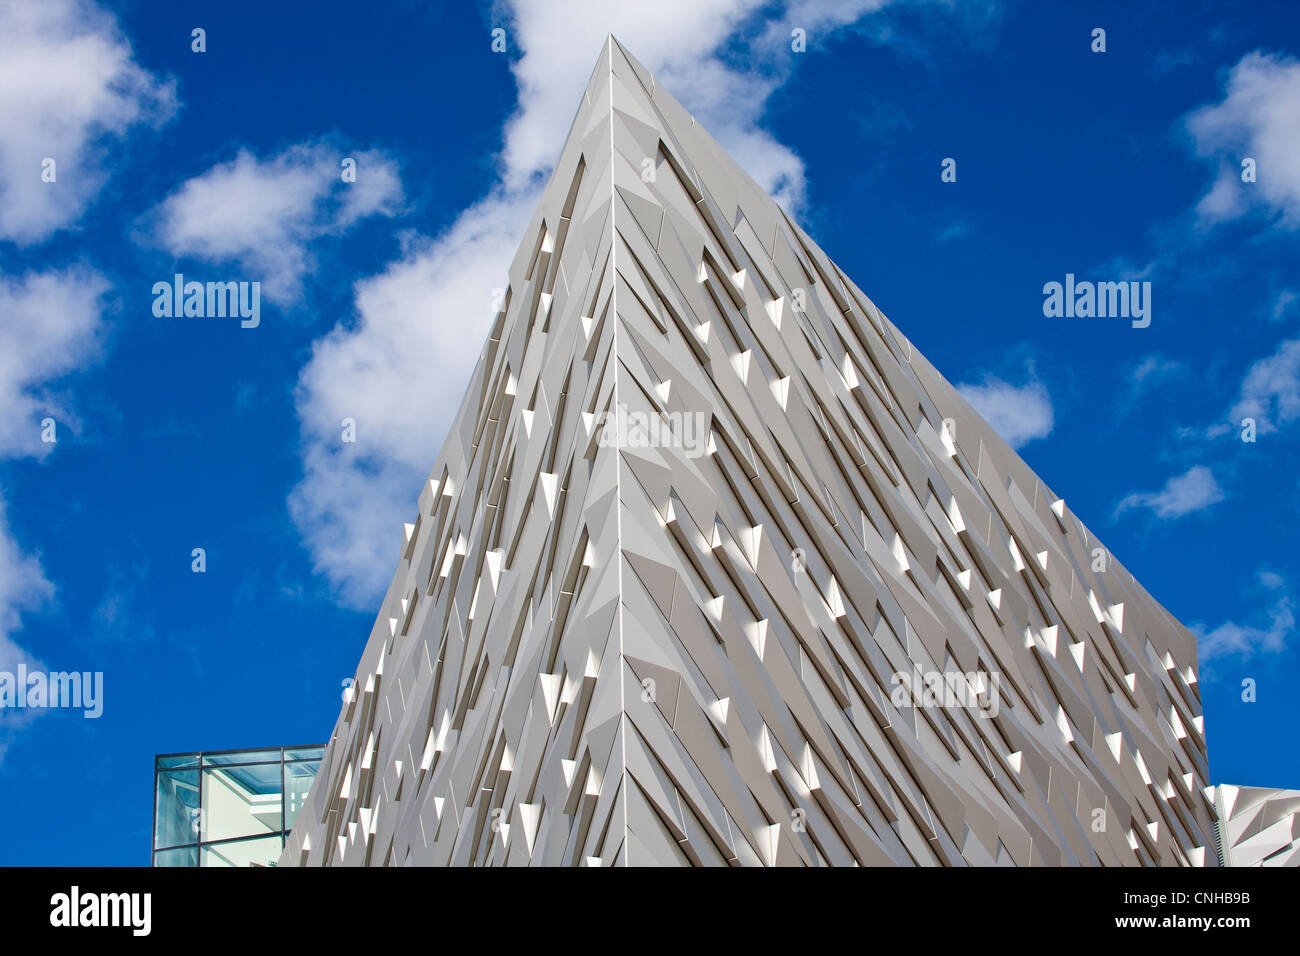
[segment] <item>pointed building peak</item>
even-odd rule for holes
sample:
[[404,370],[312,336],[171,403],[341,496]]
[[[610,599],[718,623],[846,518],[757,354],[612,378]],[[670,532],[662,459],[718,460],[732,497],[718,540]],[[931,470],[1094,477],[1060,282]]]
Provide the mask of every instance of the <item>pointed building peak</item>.
[[[1069,557],[1092,538],[1076,517],[1043,521],[1039,480],[858,288],[610,34],[549,181],[509,268],[507,291],[409,532],[395,530],[396,572],[357,672],[374,678],[343,711],[281,863],[487,865],[853,863],[1181,863],[1213,841],[1211,803],[1179,804],[1177,822],[1123,841],[1078,826],[1063,840],[1055,806],[1018,796],[1038,779],[1071,793],[1115,788],[1136,821],[1167,819],[1174,775],[1190,794],[1207,784],[1199,696],[1182,694],[1172,712],[1138,689],[1165,686],[1167,669],[1195,673],[1195,641],[1129,577],[1096,572]],[[1125,706],[1125,741],[1093,732],[1087,682],[1117,675]],[[972,762],[950,745],[988,717],[1014,746]],[[860,766],[883,768],[871,778],[892,825],[881,829],[861,799]],[[878,645],[893,648],[907,694],[877,667]],[[919,789],[907,766],[923,766],[934,784]],[[769,830],[783,817],[800,820],[799,831]],[[401,764],[396,783],[371,774]],[[927,730],[879,735],[880,725]]]

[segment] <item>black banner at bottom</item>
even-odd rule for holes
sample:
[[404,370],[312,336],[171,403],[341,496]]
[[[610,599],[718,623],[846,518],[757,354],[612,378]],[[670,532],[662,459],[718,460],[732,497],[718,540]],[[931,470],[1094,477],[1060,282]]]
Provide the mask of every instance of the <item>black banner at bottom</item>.
[[508,944],[513,934],[535,946],[540,932],[564,935],[566,922],[582,933],[587,947],[622,938],[597,934],[606,922],[651,941],[658,933],[701,932],[730,949],[747,946],[770,948],[773,934],[846,933],[865,942],[904,935],[942,946],[939,934],[954,933],[953,941],[1014,940],[1021,933],[1035,933],[1041,944],[1128,936],[1185,938],[1190,934],[1229,944],[1243,934],[1288,932],[1296,921],[1297,870],[990,869],[720,872],[642,869],[605,872],[426,870],[0,869],[0,913],[8,943],[47,933],[126,942],[266,931],[267,939],[330,940],[352,928],[363,935],[400,927],[462,940],[464,933],[487,930],[494,948]]

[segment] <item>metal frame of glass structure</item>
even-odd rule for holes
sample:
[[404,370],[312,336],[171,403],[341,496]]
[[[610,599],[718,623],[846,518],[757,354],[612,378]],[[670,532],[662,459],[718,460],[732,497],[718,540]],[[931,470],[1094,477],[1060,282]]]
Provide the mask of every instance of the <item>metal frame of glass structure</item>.
[[153,866],[219,866],[274,865],[318,770],[325,744],[165,754],[155,756],[153,827],[151,862]]

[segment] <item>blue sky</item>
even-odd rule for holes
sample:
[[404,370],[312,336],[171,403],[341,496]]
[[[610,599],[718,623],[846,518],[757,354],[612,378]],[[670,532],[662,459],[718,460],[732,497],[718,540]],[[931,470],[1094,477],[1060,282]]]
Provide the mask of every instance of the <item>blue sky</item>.
[[[1300,10],[1291,2],[1092,3],[1075,9],[1013,0],[807,0],[787,5],[739,0],[469,4],[34,2],[0,3],[0,668],[103,671],[103,715],[10,710],[0,714],[0,818],[25,820],[0,842],[0,864],[148,864],[154,753],[315,742],[327,739],[397,556],[400,533],[477,358],[498,287],[608,31],[612,31],[786,207],[945,375],[966,393],[1155,597],[1201,636],[1201,683],[1214,782],[1300,788],[1295,595],[1300,576]],[[153,286],[179,272],[199,281],[260,281],[261,320],[155,317]],[[1151,322],[1044,316],[1043,285],[1078,279],[1151,282]],[[341,419],[356,421],[356,443],[339,444]],[[807,52],[790,50],[791,29],[807,31]],[[506,29],[506,53],[491,51],[492,28]],[[341,182],[342,159],[356,159],[356,183]],[[956,159],[956,182],[941,181],[943,159]],[[206,52],[192,51],[193,28],[206,30]],[[192,549],[205,549],[206,572],[192,571]],[[1256,420],[1256,441],[1240,440],[1245,417]],[[1242,680],[1256,681],[1257,701],[1242,701]],[[1096,27],[1106,30],[1106,52],[1091,51]],[[1244,158],[1255,159],[1255,182],[1241,181]],[[42,441],[43,420],[54,419],[56,442]]]

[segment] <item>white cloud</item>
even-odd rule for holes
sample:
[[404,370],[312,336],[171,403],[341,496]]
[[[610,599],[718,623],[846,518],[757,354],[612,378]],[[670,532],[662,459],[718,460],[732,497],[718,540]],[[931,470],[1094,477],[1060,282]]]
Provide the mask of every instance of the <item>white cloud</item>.
[[1279,292],[1275,301],[1271,316],[1272,320],[1279,321],[1285,318],[1294,311],[1294,307],[1300,299],[1300,295],[1293,290],[1285,289]]
[[[41,2],[0,2],[0,238],[24,243],[39,242],[57,230],[73,225],[106,178],[111,146],[135,125],[159,125],[173,114],[176,104],[173,81],[163,81],[140,67],[112,17],[84,0],[41,0]],[[42,161],[48,157],[56,161],[56,182],[42,182]]]
[[1117,410],[1120,415],[1127,414],[1149,393],[1163,384],[1185,376],[1188,371],[1187,366],[1181,361],[1167,358],[1159,353],[1153,353],[1144,357],[1130,368],[1126,391],[1117,404]]
[[1222,500],[1225,496],[1209,468],[1202,466],[1193,466],[1187,472],[1170,478],[1161,490],[1154,492],[1135,492],[1128,495],[1120,502],[1115,511],[1116,516],[1135,508],[1148,508],[1160,519],[1167,520],[1205,509]]
[[1144,357],[1132,370],[1131,379],[1135,383],[1143,386],[1171,376],[1181,374],[1185,369],[1184,364],[1177,360],[1167,359],[1158,353],[1154,353]]
[[522,54],[512,65],[518,89],[518,109],[507,125],[503,155],[507,188],[518,188],[532,175],[548,168],[561,147],[557,134],[570,126],[582,91],[607,34],[611,32],[630,47],[648,68],[672,62],[695,65],[702,75],[711,72],[715,86],[720,72],[705,69],[716,45],[755,4],[749,0],[669,0],[660,3],[612,5],[601,0],[571,0],[558,16],[555,4],[520,0],[510,4],[510,40]]
[[20,278],[0,277],[0,387],[0,458],[29,457],[43,458],[55,446],[41,441],[41,418],[54,417],[57,428],[67,428],[72,412],[64,398],[50,389],[52,384],[97,355],[99,349],[101,302],[109,287],[104,277],[87,269],[75,267],[61,271],[30,273]]
[[[832,35],[888,7],[906,5],[906,0],[801,0],[775,5],[765,0],[657,0],[653,2],[612,4],[605,0],[567,0],[559,16],[554,1],[516,0],[509,4],[513,22],[510,39],[523,53],[512,66],[518,87],[518,110],[506,127],[503,185],[512,192],[548,169],[562,145],[555,132],[567,129],[605,36],[611,33],[668,89],[683,102],[737,162],[790,212],[797,213],[804,199],[804,168],[799,156],[759,126],[768,99],[788,78],[794,65],[791,30],[804,29],[809,52]],[[987,0],[929,3],[911,0],[914,5],[930,5],[945,14],[984,16],[997,5]],[[748,38],[743,57],[720,57],[720,49],[736,37]]]
[[[43,458],[56,446],[41,441],[43,417],[55,418],[55,429],[67,429],[74,414],[63,396],[50,390],[55,383],[99,353],[101,336],[101,302],[109,286],[104,278],[89,270],[75,267],[56,272],[30,273],[20,278],[0,277],[0,410],[0,459]],[[54,594],[37,558],[23,552],[8,523],[4,498],[0,495],[0,670],[13,671],[20,661],[36,667],[36,660],[15,641],[22,628],[22,614],[41,608]],[[0,757],[9,734],[30,721],[30,711],[22,715],[0,714]]]
[[1229,657],[1247,660],[1260,653],[1277,653],[1284,649],[1295,626],[1295,604],[1283,578],[1274,572],[1260,572],[1259,579],[1264,588],[1277,594],[1275,601],[1267,611],[1268,621],[1265,626],[1240,625],[1229,620],[1208,631],[1198,625],[1190,628],[1198,637],[1198,657],[1202,663],[1216,659]]
[[[44,0],[40,3],[0,2],[0,239],[25,244],[41,242],[60,229],[73,227],[108,176],[112,151],[133,127],[162,124],[176,109],[174,86],[140,67],[112,17],[83,0]],[[98,357],[102,343],[102,307],[109,285],[103,276],[83,266],[0,278],[0,460],[43,458],[57,446],[42,441],[42,418],[54,418],[57,438],[67,435],[77,420],[69,400],[58,388],[68,375]],[[42,608],[55,592],[37,557],[24,551],[10,527],[5,499],[0,493],[0,669],[12,671],[21,661],[34,667],[41,663],[17,643],[25,614]],[[40,712],[0,713],[0,758],[13,733]],[[42,163],[47,157],[56,161],[54,182],[42,182]]]
[[[44,663],[21,647],[14,638],[22,631],[22,612],[39,609],[52,598],[54,589],[46,577],[37,559],[23,553],[13,536],[7,521],[5,503],[0,497],[0,671],[15,673],[20,663],[32,670],[44,669]],[[15,734],[45,712],[38,709],[22,709],[0,708],[0,763]]]
[[[505,284],[507,269],[572,120],[606,35],[612,32],[695,116],[762,187],[794,213],[804,199],[802,160],[758,125],[770,95],[784,82],[794,64],[787,21],[795,15],[813,42],[885,5],[889,0],[821,0],[796,4],[770,22],[771,5],[757,0],[671,0],[612,4],[604,0],[570,0],[558,15],[554,3],[521,0],[510,5],[508,35],[519,105],[505,127],[499,180],[437,241],[421,245],[382,274],[357,286],[356,316],[318,342],[300,378],[297,400],[302,423],[304,479],[291,495],[290,506],[318,570],[327,575],[350,605],[367,607],[385,587],[395,564],[402,520],[407,517],[463,395],[490,321],[490,291]],[[357,419],[357,444],[341,444],[339,423],[345,416]],[[727,57],[722,49],[737,36],[755,38],[743,57]]]
[[[39,609],[53,597],[53,589],[36,558],[23,553],[13,536],[7,520],[5,502],[0,497],[0,671],[15,673],[20,662],[30,669],[42,669],[44,664],[19,645],[14,638],[22,631],[22,612]],[[0,708],[0,762],[14,733],[27,725],[44,711]]]
[[53,597],[53,587],[45,576],[38,559],[23,552],[14,538],[7,519],[5,502],[0,498],[0,670],[11,671],[20,660],[32,664],[34,660],[13,641],[13,636],[22,629],[21,616],[23,611],[35,609]]
[[972,228],[969,223],[963,220],[957,220],[941,227],[934,232],[934,243],[941,244],[964,238],[972,234]]
[[[262,281],[262,294],[280,303],[296,301],[301,291],[302,278],[314,265],[309,244],[322,236],[340,234],[368,215],[394,215],[403,195],[395,162],[376,151],[346,152],[317,142],[295,145],[268,159],[261,159],[242,149],[233,161],[217,165],[184,183],[154,211],[154,239],[170,253],[214,262],[235,264],[247,274],[247,281]],[[341,163],[345,157],[356,160],[356,182],[343,182]]]
[[[1300,228],[1300,60],[1256,51],[1246,55],[1230,70],[1223,101],[1197,109],[1186,120],[1197,154],[1218,161],[1220,173],[1198,204],[1197,213],[1203,222],[1212,223],[1237,218],[1256,205],[1280,215],[1280,222],[1289,228]],[[1248,157],[1256,161],[1257,182],[1243,183],[1241,162]]]
[[1258,576],[1261,584],[1265,587],[1271,590],[1279,590],[1285,586],[1285,579],[1277,573],[1264,570],[1260,572]]
[[1257,434],[1267,434],[1300,418],[1300,338],[1282,341],[1273,355],[1257,361],[1249,368],[1243,380],[1237,402],[1228,413],[1229,422],[1236,428],[1246,416],[1255,419]]
[[[356,326],[339,326],[314,344],[312,358],[301,372],[296,399],[302,429],[304,478],[290,496],[291,512],[306,539],[317,569],[327,573],[347,603],[363,606],[385,587],[396,560],[400,529],[438,452],[443,437],[461,402],[469,375],[477,362],[492,313],[492,291],[506,284],[506,271],[533,204],[488,200],[473,207],[438,241],[421,243],[402,260],[356,285]],[[347,417],[356,422],[356,443],[343,443],[341,423]]]
[[[990,0],[965,0],[931,3],[926,0],[802,0],[774,5],[768,0],[658,0],[654,2],[610,4],[607,0],[567,0],[557,16],[557,4],[543,0],[514,0],[507,4],[511,21],[508,41],[522,53],[512,65],[518,91],[518,108],[505,127],[499,195],[514,198],[548,172],[563,143],[557,131],[567,130],[606,35],[611,33],[655,76],[656,82],[671,90],[741,166],[791,213],[797,213],[804,200],[804,168],[798,156],[759,125],[769,98],[790,76],[798,57],[791,50],[791,29],[805,30],[809,51],[837,32],[889,6],[929,5],[945,14],[974,11],[983,16],[996,5]],[[735,39],[744,43],[743,56],[727,56],[724,48]]]
[[1042,383],[1032,379],[1022,386],[1015,386],[988,374],[982,384],[962,384],[955,387],[966,400],[1012,448],[1018,449],[1033,440],[1047,437],[1053,429],[1054,413],[1049,393]]

